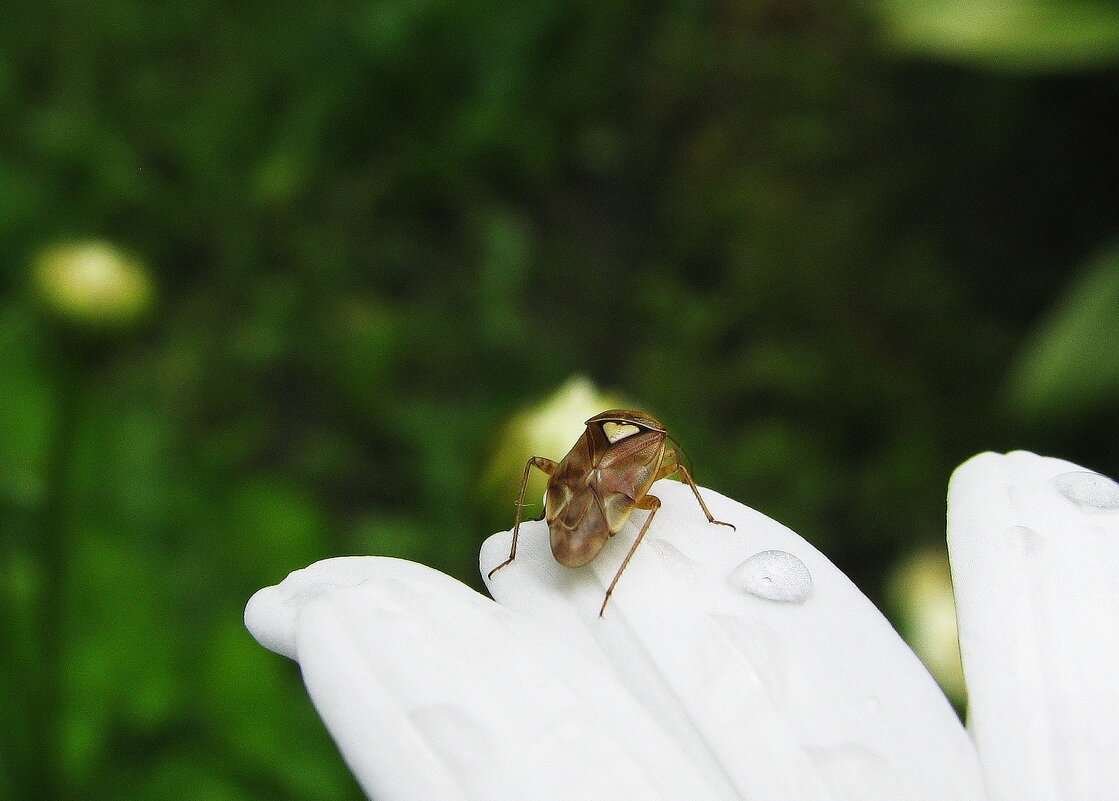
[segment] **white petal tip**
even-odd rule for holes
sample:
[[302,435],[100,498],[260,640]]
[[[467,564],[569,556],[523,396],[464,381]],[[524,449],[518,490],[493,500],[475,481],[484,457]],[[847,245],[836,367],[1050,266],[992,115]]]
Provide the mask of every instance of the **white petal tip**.
[[274,652],[295,659],[294,636],[294,626],[297,616],[293,610],[285,604],[279,587],[266,587],[256,592],[249,600],[245,608],[244,623],[249,632],[262,646]]
[[279,654],[296,659],[296,635],[299,618],[306,604],[327,594],[335,588],[357,586],[376,576],[391,573],[410,574],[427,569],[401,560],[378,557],[339,557],[319,561],[305,568],[294,571],[277,585],[261,589],[251,597],[246,606],[244,620],[247,629],[262,646]]
[[1031,801],[1053,798],[1104,798],[1119,782],[1114,755],[1119,747],[1113,712],[1119,702],[1114,676],[1119,672],[1119,652],[1113,632],[1119,586],[1119,484],[1107,477],[1064,460],[1018,451],[1003,455],[988,453],[972,458],[955,472],[949,490],[949,545],[957,603],[961,649],[969,696],[969,722],[982,759],[991,797]]

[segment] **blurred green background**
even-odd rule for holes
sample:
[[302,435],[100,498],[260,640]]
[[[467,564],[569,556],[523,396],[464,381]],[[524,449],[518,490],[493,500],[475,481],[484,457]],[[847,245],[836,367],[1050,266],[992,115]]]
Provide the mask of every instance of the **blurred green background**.
[[480,587],[474,555],[484,535],[511,525],[519,469],[533,452],[558,458],[569,444],[539,441],[601,392],[660,416],[687,450],[699,482],[761,509],[814,541],[879,603],[888,601],[891,571],[912,553],[942,548],[945,483],[956,464],[981,450],[1025,447],[1119,474],[1115,419],[1119,400],[1119,125],[1119,13],[1110,3],[1024,0],[884,0],[866,3],[387,0],[300,3],[82,1],[5,4],[0,32],[0,710],[0,799],[355,799],[360,796],[302,691],[296,666],[254,644],[240,623],[250,593],[319,558],[378,553],[422,561]]

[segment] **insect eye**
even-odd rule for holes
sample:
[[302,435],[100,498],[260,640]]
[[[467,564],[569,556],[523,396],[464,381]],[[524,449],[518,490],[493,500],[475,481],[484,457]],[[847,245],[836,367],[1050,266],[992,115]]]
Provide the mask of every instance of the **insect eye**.
[[602,429],[605,436],[611,444],[638,433],[640,429],[637,425],[626,423],[622,423],[611,421],[602,422]]

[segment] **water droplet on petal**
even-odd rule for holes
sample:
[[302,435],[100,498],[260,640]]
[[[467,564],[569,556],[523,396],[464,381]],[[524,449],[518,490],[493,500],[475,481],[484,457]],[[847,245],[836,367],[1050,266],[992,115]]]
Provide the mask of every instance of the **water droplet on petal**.
[[1012,553],[1023,557],[1032,555],[1040,550],[1043,545],[1042,537],[1032,529],[1024,526],[1013,526],[1006,529],[1001,536],[1005,547]]
[[1058,492],[1083,509],[1092,510],[1106,510],[1119,509],[1119,483],[1103,475],[1089,471],[1071,471],[1056,476],[1052,481]]
[[685,584],[693,584],[700,580],[701,576],[698,563],[686,556],[670,542],[660,538],[656,538],[649,541],[648,545],[649,549],[660,557],[662,566],[676,578]]
[[774,601],[792,603],[802,603],[812,594],[813,586],[811,575],[802,561],[791,553],[778,550],[767,550],[754,555],[737,567],[729,576],[732,584],[759,598]]

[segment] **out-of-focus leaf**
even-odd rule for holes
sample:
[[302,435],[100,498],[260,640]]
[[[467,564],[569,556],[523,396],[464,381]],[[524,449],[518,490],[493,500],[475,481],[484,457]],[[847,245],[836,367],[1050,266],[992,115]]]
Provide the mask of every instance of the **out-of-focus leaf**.
[[879,0],[879,9],[886,39],[895,49],[914,54],[970,63],[1001,71],[1040,71],[1085,69],[1110,66],[1119,61],[1119,6],[1096,0]]
[[[315,801],[344,798],[354,782],[338,759],[333,744],[308,703],[291,704],[291,693],[298,680],[291,666],[245,649],[246,634],[238,616],[228,615],[221,619],[207,637],[207,651],[200,665],[201,693],[200,703],[207,719],[213,722],[215,737],[235,768],[247,774],[273,774],[275,783],[287,790],[289,797]],[[275,754],[284,754],[284,759],[276,761]],[[268,797],[279,797],[279,793],[271,792]]]
[[1078,417],[1119,400],[1119,245],[1113,245],[1091,261],[1038,327],[1031,341],[1024,347],[1010,376],[1007,394],[1010,409],[1021,418],[1066,419]]
[[109,515],[138,523],[146,536],[152,536],[148,526],[157,526],[166,517],[175,480],[172,446],[174,434],[169,416],[139,383],[135,385],[109,384],[91,387],[82,399],[80,427],[71,457],[74,490],[83,505],[90,505]]
[[147,737],[163,729],[185,705],[185,687],[175,669],[176,660],[183,657],[171,606],[162,590],[167,568],[149,538],[132,537],[87,515],[77,517],[83,536],[71,545],[71,580],[68,588],[66,642],[56,646],[64,652],[63,664],[67,698],[61,751],[68,778],[79,786],[95,778],[100,763],[110,756],[114,735],[121,730]]
[[329,384],[362,419],[367,419],[377,414],[393,386],[392,370],[397,359],[402,329],[401,322],[388,306],[376,298],[347,294],[337,298],[325,315],[323,337],[327,345],[323,347],[316,362],[323,381]]
[[281,575],[294,569],[307,560],[308,556],[323,553],[326,540],[326,523],[322,510],[303,489],[280,480],[261,477],[244,482],[232,494],[227,533],[230,538],[233,557],[239,565],[251,566],[251,575]]
[[146,774],[138,777],[116,797],[123,798],[157,798],[163,801],[185,801],[204,798],[208,801],[263,801],[277,796],[265,789],[248,787],[241,777],[230,775],[227,764],[206,751],[195,746],[168,753]]
[[[0,709],[6,710],[8,720],[28,720],[34,718],[37,698],[27,691],[29,682],[39,675],[36,648],[36,606],[43,592],[41,571],[25,550],[3,540],[8,531],[0,528],[0,644],[0,674],[6,678],[0,684]],[[8,734],[0,744],[0,800],[19,797],[14,788],[18,786],[19,773],[33,746],[35,735],[26,727],[10,726]]]

